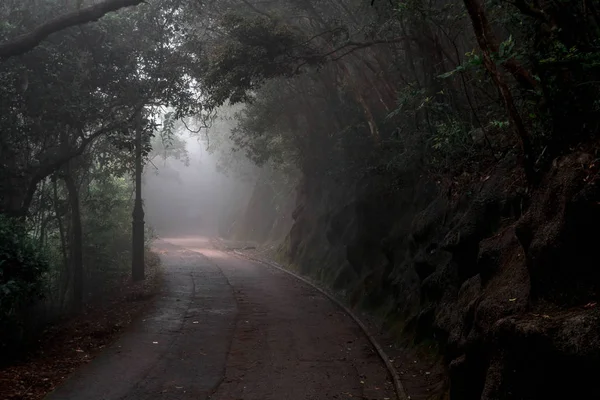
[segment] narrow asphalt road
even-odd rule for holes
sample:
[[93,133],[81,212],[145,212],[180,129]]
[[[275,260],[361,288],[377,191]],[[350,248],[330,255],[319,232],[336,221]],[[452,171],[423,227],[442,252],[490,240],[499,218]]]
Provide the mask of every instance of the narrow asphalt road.
[[386,370],[367,340],[354,322],[320,293],[282,272],[214,249],[208,240],[201,238],[162,239],[156,246],[161,255],[165,272],[165,285],[153,309],[101,355],[77,372],[45,399],[52,400],[86,400],[213,399],[224,400],[393,399],[394,395]]

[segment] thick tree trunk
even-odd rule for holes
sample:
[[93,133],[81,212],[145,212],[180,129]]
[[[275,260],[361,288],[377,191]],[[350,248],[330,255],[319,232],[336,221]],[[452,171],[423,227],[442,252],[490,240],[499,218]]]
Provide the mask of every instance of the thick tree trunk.
[[71,173],[70,167],[67,167],[63,178],[67,188],[69,202],[71,209],[72,239],[70,245],[71,255],[70,259],[71,263],[71,268],[73,272],[73,310],[80,313],[83,309],[84,300],[83,295],[83,238],[80,206],[78,189],[74,179]]
[[483,54],[484,64],[492,79],[499,91],[506,109],[511,125],[519,139],[524,157],[523,165],[528,181],[532,184],[535,180],[533,149],[529,134],[515,104],[511,91],[502,74],[498,69],[495,62],[492,57],[492,53],[497,47],[496,41],[480,0],[463,0],[469,14],[474,30],[477,41]]

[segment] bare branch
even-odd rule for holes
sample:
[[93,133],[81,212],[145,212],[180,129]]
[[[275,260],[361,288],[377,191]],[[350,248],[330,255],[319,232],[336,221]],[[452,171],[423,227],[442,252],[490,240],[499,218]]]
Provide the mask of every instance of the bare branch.
[[254,5],[246,0],[242,0],[243,3],[247,5],[250,9],[257,13],[266,17],[272,20],[274,19],[274,17],[268,13],[259,9]]
[[200,132],[203,127],[204,126],[200,126],[197,130],[194,130],[190,128],[189,127],[185,121],[186,120],[182,118],[181,120],[185,128],[191,133],[196,134],[200,133]]
[[326,53],[318,55],[312,56],[308,59],[305,60],[296,67],[295,74],[297,74],[303,66],[310,63],[311,61],[320,60],[326,61],[327,57],[335,54],[349,47],[345,52],[330,59],[330,61],[337,61],[349,54],[353,53],[355,51],[380,44],[390,44],[403,42],[408,38],[404,37],[399,37],[399,38],[375,40],[367,42],[361,42],[349,41],[342,45]]

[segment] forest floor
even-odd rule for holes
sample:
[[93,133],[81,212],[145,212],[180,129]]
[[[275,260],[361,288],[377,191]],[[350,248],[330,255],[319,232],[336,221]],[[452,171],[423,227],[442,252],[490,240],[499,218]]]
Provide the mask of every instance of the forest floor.
[[0,368],[0,400],[40,400],[61,383],[76,369],[89,362],[116,339],[125,329],[151,305],[160,286],[161,276],[160,262],[156,254],[152,253],[147,259],[147,279],[140,283],[134,283],[128,280],[119,283],[103,298],[111,298],[109,301],[88,306],[82,315],[57,322],[46,328],[42,333],[35,349],[25,358],[11,366]]

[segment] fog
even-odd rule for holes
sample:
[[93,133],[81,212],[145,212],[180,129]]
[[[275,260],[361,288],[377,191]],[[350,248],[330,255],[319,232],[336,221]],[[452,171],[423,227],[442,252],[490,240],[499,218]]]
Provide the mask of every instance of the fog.
[[143,196],[146,215],[146,222],[158,236],[177,236],[194,234],[213,236],[227,233],[235,214],[244,208],[252,189],[252,181],[226,175],[218,170],[219,153],[209,153],[206,141],[193,136],[187,132],[178,134],[184,140],[189,160],[189,166],[182,160],[171,158],[163,159],[157,158],[145,167],[143,182]]

